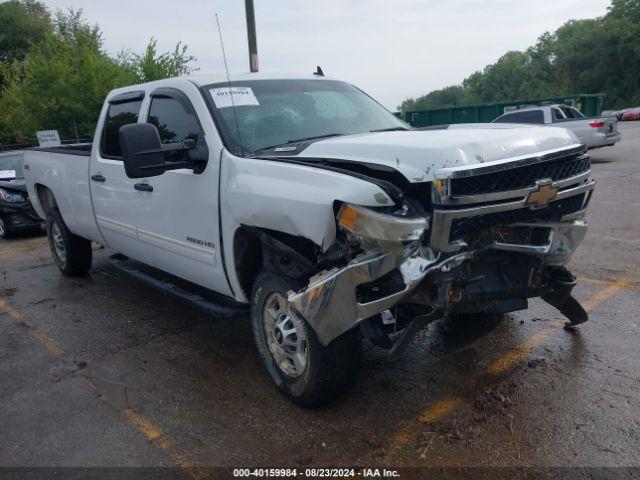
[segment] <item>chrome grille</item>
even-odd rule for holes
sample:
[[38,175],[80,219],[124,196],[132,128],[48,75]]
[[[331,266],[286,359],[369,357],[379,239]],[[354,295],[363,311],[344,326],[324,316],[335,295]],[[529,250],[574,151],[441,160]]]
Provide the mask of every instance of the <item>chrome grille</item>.
[[564,157],[553,160],[480,175],[451,179],[450,195],[456,197],[460,196],[486,194],[520,189],[534,186],[536,181],[542,179],[550,179],[554,181],[564,180],[573,177],[590,170],[590,156],[582,154],[578,154],[568,158]]
[[[498,228],[511,227],[520,223],[552,224],[565,220],[569,215],[580,214],[586,207],[596,181],[590,178],[590,159],[584,152],[584,146],[578,145],[542,152],[536,156],[521,156],[484,164],[445,168],[436,172],[432,193],[433,212],[430,245],[436,251],[453,252],[470,245]],[[544,186],[547,190],[543,197],[538,196]],[[528,200],[535,194],[537,199],[532,203]]]

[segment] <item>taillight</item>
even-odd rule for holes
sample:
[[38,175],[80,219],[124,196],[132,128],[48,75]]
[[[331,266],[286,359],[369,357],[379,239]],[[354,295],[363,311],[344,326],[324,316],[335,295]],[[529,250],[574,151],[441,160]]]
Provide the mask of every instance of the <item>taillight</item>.
[[603,121],[598,121],[596,122],[591,122],[589,123],[590,127],[595,128],[601,128],[605,126],[605,122]]

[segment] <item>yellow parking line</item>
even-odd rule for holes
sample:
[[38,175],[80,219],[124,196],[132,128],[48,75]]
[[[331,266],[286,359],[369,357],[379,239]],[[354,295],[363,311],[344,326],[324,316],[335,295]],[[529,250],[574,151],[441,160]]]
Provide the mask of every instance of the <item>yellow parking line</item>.
[[134,411],[128,408],[123,410],[124,416],[141,432],[142,432],[149,441],[153,441],[160,437],[161,433],[159,429],[149,421],[145,418]]
[[[183,455],[176,451],[169,439],[162,435],[161,430],[149,420],[142,415],[128,408],[121,411],[128,422],[128,423],[144,435],[153,445],[162,450],[171,457],[174,462],[192,478],[196,480],[204,478],[208,475],[206,471],[192,466]],[[43,333],[34,327],[24,314],[12,306],[0,297],[0,312],[4,312],[21,324],[25,325],[28,329],[31,335],[54,356],[64,355],[64,351],[52,340]],[[80,377],[89,388],[99,393],[100,391],[98,385],[85,375]]]
[[[498,375],[503,373],[519,362],[526,358],[533,349],[552,336],[557,332],[557,328],[553,328],[548,327],[538,332],[523,343],[517,346],[500,358],[492,363],[487,369],[486,372],[492,375]],[[556,327],[560,326],[559,324],[555,324]]]
[[127,408],[122,411],[123,414],[132,425],[138,430],[153,444],[162,450],[172,458],[174,462],[192,478],[198,479],[206,477],[206,472],[193,466],[187,461],[183,455],[176,451],[171,442],[167,437],[163,435],[159,428],[152,423],[145,417],[131,409]]
[[35,329],[31,328],[30,333],[34,338],[52,354],[58,356],[63,355],[64,351],[52,340],[43,333]]
[[[578,280],[582,282],[598,285],[610,286],[615,285],[620,283],[615,281],[597,279],[585,277],[580,277]],[[640,290],[640,285],[630,282],[624,282],[623,288],[627,289],[636,290]]]
[[34,327],[22,313],[13,307],[3,299],[0,298],[0,310],[6,313],[19,323],[27,327],[28,330],[32,337],[53,355],[58,356],[62,355],[64,352],[56,343],[45,334]]
[[432,406],[422,411],[418,418],[420,423],[413,423],[409,424],[394,435],[391,440],[391,444],[393,449],[397,450],[408,443],[413,437],[420,424],[436,422],[458,408],[463,400],[457,396],[451,395],[447,395]]
[[[465,401],[462,397],[449,394],[435,403],[435,404],[421,412],[416,421],[411,422],[393,435],[388,443],[392,451],[397,451],[411,440],[420,429],[422,424],[435,422],[440,420],[459,408]],[[503,373],[527,357],[532,350],[548,339],[555,335],[561,323],[557,322],[553,327],[548,327],[536,333],[526,341],[512,349],[489,366],[484,373],[498,375]],[[600,290],[582,304],[586,312],[592,310],[622,289],[628,287],[638,271],[634,271],[632,275],[626,276],[616,281],[609,282],[606,287]],[[479,372],[470,379],[476,379],[481,376],[483,372]]]

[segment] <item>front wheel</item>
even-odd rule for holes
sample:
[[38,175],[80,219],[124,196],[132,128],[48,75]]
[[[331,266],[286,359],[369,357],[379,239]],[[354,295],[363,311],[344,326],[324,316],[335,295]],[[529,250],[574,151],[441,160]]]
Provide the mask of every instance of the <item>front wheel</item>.
[[252,297],[251,318],[255,342],[266,369],[277,386],[288,398],[305,407],[316,407],[329,403],[346,390],[354,383],[360,358],[360,339],[359,332],[352,330],[335,339],[325,347],[320,344],[315,333],[309,324],[303,319],[291,314],[288,307],[287,293],[290,289],[286,282],[277,276],[264,271],[256,278]]
[[87,273],[91,266],[92,260],[92,255],[91,242],[70,232],[63,220],[58,209],[54,208],[48,212],[46,226],[47,235],[51,251],[55,262],[60,271],[67,276],[74,276],[83,275]]

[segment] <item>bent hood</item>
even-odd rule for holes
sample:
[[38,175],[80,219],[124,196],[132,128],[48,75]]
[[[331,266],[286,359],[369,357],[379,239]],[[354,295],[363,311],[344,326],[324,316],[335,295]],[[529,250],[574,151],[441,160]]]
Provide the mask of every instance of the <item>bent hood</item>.
[[563,128],[492,124],[460,124],[437,130],[390,131],[331,138],[315,142],[293,158],[320,158],[342,160],[374,164],[392,168],[400,172],[412,183],[433,181],[435,172],[443,168],[479,164],[521,156],[535,156],[547,151],[580,146],[579,142],[573,133]]
[[0,188],[7,190],[16,191],[26,193],[27,189],[26,184],[24,179],[16,179],[14,180],[0,180]]

